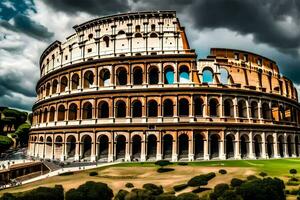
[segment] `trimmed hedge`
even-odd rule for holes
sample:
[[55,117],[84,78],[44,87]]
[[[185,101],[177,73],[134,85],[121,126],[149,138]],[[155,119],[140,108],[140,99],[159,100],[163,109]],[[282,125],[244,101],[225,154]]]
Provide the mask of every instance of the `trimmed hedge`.
[[158,174],[159,173],[161,173],[173,171],[176,169],[170,168],[161,168],[157,169]]
[[176,185],[173,187],[174,191],[177,191],[175,192],[180,191],[188,187],[188,185],[186,184],[181,184],[180,185]]
[[243,180],[237,178],[233,178],[231,181],[230,185],[233,187],[237,187],[241,186],[244,182]]
[[228,173],[227,172],[225,169],[221,169],[220,168],[219,173],[223,175]]
[[97,172],[93,171],[89,173],[89,176],[97,176],[99,174]]
[[130,188],[134,188],[134,185],[131,183],[127,183],[126,182],[125,187]]
[[58,175],[61,176],[66,176],[73,175],[75,173],[73,172],[65,172]]

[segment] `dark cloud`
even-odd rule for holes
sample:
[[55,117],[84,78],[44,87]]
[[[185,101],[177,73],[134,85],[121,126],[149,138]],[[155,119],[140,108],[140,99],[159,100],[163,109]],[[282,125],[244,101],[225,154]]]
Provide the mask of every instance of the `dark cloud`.
[[115,14],[119,12],[124,12],[129,10],[130,8],[127,0],[45,0],[45,3],[55,9],[71,14],[76,14],[76,12],[85,12],[94,15],[100,15]]
[[191,7],[191,15],[194,20],[195,25],[198,29],[211,28],[209,29],[222,28],[227,28],[243,35],[248,34],[253,34],[255,43],[264,43],[276,48],[277,49],[282,52],[296,55],[300,44],[300,33],[296,34],[291,32],[281,25],[279,23],[279,19],[283,19],[286,16],[295,17],[297,12],[296,11],[289,13],[287,12],[291,5],[283,4],[286,6],[280,6],[283,1],[272,0],[272,5],[270,5],[270,0],[265,1],[253,0],[200,0]]

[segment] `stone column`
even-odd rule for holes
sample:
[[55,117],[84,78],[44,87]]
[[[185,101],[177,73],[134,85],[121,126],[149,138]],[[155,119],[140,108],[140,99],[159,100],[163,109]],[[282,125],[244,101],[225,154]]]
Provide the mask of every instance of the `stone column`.
[[188,159],[189,161],[193,161],[194,159],[194,138],[193,131],[190,131],[189,138],[189,152]]
[[161,160],[162,158],[162,133],[160,132],[158,133],[157,142],[157,151],[156,160]]
[[250,131],[249,136],[249,157],[250,159],[254,159],[255,158],[253,150],[253,144],[254,146],[253,139],[253,133],[254,132]]
[[235,159],[241,159],[241,155],[240,142],[240,132],[238,131],[236,132],[235,141],[235,150],[234,148],[235,154]]
[[207,130],[205,133],[205,138],[207,138],[203,141],[204,143],[204,160],[209,160],[210,159],[210,155],[209,152],[210,154],[209,149],[209,135]]
[[146,134],[147,133],[143,132],[143,135],[141,143],[141,160],[142,162],[146,161]]
[[273,144],[274,154],[274,158],[278,158],[281,156],[278,156],[278,146],[277,133],[273,133],[274,143]]
[[114,147],[114,138],[112,135],[109,140],[108,149],[108,162],[113,162],[114,160],[114,149],[113,151]]
[[266,141],[265,132],[262,132],[262,151],[261,156],[262,158],[266,158],[267,154],[266,156]]
[[225,135],[224,131],[221,131],[221,137],[219,143],[219,159],[224,160],[226,159],[226,155],[224,151],[225,143]]
[[[90,161],[92,162],[96,161],[96,141],[92,139],[91,148],[91,156]],[[92,138],[94,138],[93,136]]]
[[174,134],[173,136],[172,149],[172,161],[174,162],[178,161],[178,152],[177,154],[178,148],[177,149],[178,144],[177,146],[178,138],[178,134],[177,132],[174,138]]
[[60,160],[63,161],[65,160],[65,146],[66,146],[64,142],[61,143],[62,146],[61,149],[62,147],[61,156]]
[[129,161],[130,163],[131,159],[131,155],[130,157],[131,152],[130,154],[131,139],[131,135],[129,132],[129,136],[126,142],[125,153],[125,161]]
[[284,133],[284,140],[283,144],[284,154],[284,158],[287,158],[288,156],[288,148],[287,139],[287,135],[288,134]]
[[81,156],[80,155],[80,141],[78,141],[76,142],[75,153],[74,160],[77,161],[79,161]]

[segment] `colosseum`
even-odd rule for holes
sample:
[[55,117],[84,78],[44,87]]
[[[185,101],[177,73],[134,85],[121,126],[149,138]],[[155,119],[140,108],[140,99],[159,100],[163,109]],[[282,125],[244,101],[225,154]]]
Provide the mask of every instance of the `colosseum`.
[[54,41],[42,54],[40,60],[41,77],[37,84],[36,89],[38,98],[33,107],[33,124],[30,133],[28,155],[41,159],[51,159],[63,161],[107,162],[120,161],[151,161],[163,159],[174,161],[185,160],[185,161],[219,159],[262,159],[299,156],[299,124],[300,116],[297,91],[290,80],[281,74],[275,61],[253,53],[239,50],[220,48],[212,48],[206,59],[198,59],[195,50],[191,49],[184,28],[180,23],[174,11],[153,11],[149,12],[135,12],[102,17],[74,26],[75,33],[66,38],[66,42]]

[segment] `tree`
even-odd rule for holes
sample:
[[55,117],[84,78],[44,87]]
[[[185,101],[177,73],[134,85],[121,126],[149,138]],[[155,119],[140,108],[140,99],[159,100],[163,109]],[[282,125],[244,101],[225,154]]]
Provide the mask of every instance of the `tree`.
[[150,191],[142,189],[133,189],[132,191],[125,196],[125,200],[154,200],[155,198],[151,193]]
[[26,123],[24,123],[20,125],[15,132],[15,134],[18,138],[21,146],[26,146],[28,144],[29,134],[30,126],[31,128],[30,124]]
[[120,190],[119,191],[114,198],[114,200],[125,200],[126,195],[130,192],[127,191],[122,189]]
[[110,200],[114,197],[113,192],[111,188],[109,188],[107,184],[99,182],[98,182],[89,181],[84,184],[80,185],[77,189],[73,189],[69,190],[66,194],[66,200],[79,200],[83,199],[88,200],[99,200],[97,199],[106,200]]
[[176,199],[177,200],[199,200],[199,196],[196,194],[189,192],[187,193],[183,193],[177,196]]
[[143,187],[144,189],[149,191],[151,194],[152,195],[156,196],[162,194],[164,191],[162,186],[158,186],[154,184],[150,183],[146,183],[148,184],[144,184]]
[[229,190],[229,185],[227,184],[221,183],[223,184],[219,184],[215,186],[213,191],[210,195],[210,199],[212,200],[216,200],[220,197],[228,190]]
[[4,136],[0,135],[0,153],[10,148],[13,143],[12,139],[6,136]]

